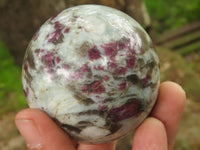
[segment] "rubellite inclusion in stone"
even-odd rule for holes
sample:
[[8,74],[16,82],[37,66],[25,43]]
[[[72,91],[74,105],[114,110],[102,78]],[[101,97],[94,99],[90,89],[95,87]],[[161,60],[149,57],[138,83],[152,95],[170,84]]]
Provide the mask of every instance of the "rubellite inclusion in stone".
[[150,112],[156,100],[159,86],[159,60],[153,46],[151,39],[138,23],[133,19],[124,13],[109,7],[94,5],[82,5],[67,9],[56,15],[45,22],[31,40],[25,55],[22,72],[22,79],[24,92],[30,107],[40,109],[44,111],[58,123],[71,137],[80,142],[95,143],[101,143],[117,139],[130,131],[135,129],[147,116]]

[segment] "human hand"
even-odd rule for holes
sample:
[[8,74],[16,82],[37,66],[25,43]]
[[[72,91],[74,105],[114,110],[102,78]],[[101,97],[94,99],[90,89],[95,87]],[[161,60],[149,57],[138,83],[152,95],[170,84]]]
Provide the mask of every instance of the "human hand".
[[[185,104],[186,98],[185,93],[182,88],[178,85],[172,82],[163,82],[160,87],[157,102],[153,110],[150,115],[136,130],[134,134],[133,141],[133,145],[132,150],[172,150],[174,144],[175,138],[179,125]],[[69,136],[59,127],[56,124],[48,115],[41,111],[36,109],[25,109],[20,112],[16,115],[15,122],[18,128],[25,140],[29,150],[115,150],[116,141],[111,142],[103,144],[93,145],[82,144],[78,144],[74,141],[70,140]]]

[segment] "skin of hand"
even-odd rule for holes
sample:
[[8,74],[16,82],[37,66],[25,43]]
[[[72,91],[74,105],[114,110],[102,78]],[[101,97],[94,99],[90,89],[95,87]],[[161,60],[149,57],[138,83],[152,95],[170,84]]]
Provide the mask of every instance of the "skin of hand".
[[[169,81],[161,84],[159,90],[158,98],[155,106],[151,113],[136,130],[133,139],[132,150],[172,150],[179,125],[184,108],[186,100],[186,96],[184,90],[177,84]],[[92,145],[82,144],[78,144],[70,139],[68,135],[59,127],[55,123],[47,114],[37,109],[26,109],[21,111],[16,115],[15,122],[21,134],[24,138],[26,142],[27,146],[29,150],[114,150],[116,145],[116,141],[111,142],[103,144]]]

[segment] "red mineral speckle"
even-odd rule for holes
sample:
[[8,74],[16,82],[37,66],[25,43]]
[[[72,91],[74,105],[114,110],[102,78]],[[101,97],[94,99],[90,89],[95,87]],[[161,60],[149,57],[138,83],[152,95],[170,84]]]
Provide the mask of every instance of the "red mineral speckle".
[[70,30],[69,26],[68,29],[67,27],[64,31],[64,33],[68,33]]
[[68,82],[79,80],[81,77],[82,79],[82,74],[79,72],[75,72],[71,71],[70,73],[66,75],[67,81],[70,81]]
[[54,23],[54,27],[56,30],[60,30],[64,29],[64,25],[57,21]]
[[50,19],[51,21],[55,19],[59,14],[58,12],[57,14]]
[[82,77],[82,73],[77,72],[73,72],[71,75],[71,78],[76,80],[81,78]]
[[133,69],[135,64],[135,56],[132,56],[128,58],[127,61],[127,67],[131,69]]
[[119,84],[119,89],[120,91],[124,91],[126,87],[126,82]]
[[99,99],[102,98],[98,95],[94,96]]
[[111,58],[112,60],[117,54],[117,50],[116,43],[107,43],[109,44],[105,44],[101,46],[105,51],[105,55]]
[[67,70],[71,67],[67,64],[64,64],[63,67],[66,71]]
[[108,109],[108,107],[104,105],[103,106],[99,106],[98,109],[100,111],[104,111]]
[[124,67],[118,67],[120,68],[116,68],[114,72],[117,74],[121,75],[126,73],[127,69]]
[[26,99],[29,93],[29,89],[27,88],[25,89],[23,89],[23,91],[25,95]]
[[88,92],[89,88],[88,85],[84,85],[81,89],[81,91],[86,92]]
[[24,61],[24,66],[23,66],[25,71],[29,70],[28,69],[28,63],[26,58]]
[[104,66],[98,65],[100,66],[94,66],[93,68],[96,70],[104,70]]
[[51,53],[48,53],[42,56],[42,62],[49,68],[53,67],[54,65],[54,54],[50,52]]
[[129,47],[129,43],[127,42],[123,43],[123,42],[116,41],[118,42],[106,43],[100,46],[105,50],[105,55],[109,57],[111,58],[109,59],[115,59],[113,58],[117,55],[118,51],[123,50]]
[[90,67],[89,69],[88,64],[84,64],[80,69],[81,72],[89,72],[90,71]]
[[54,25],[54,27],[55,31],[47,35],[48,42],[56,44],[61,42],[63,37],[62,32],[63,28],[64,30],[64,25],[60,24],[57,20]]
[[60,63],[61,59],[58,57],[56,57],[56,63]]
[[89,55],[89,59],[92,60],[99,59],[101,56],[100,52],[95,45],[93,48],[89,49],[88,53]]
[[80,89],[84,92],[87,92],[89,95],[90,93],[99,94],[104,93],[106,89],[105,88],[102,84],[102,81],[94,81],[94,82],[90,84],[85,85]]
[[123,43],[119,42],[118,44],[117,42],[118,49],[120,50],[124,49],[128,47],[127,43]]
[[102,84],[102,81],[96,81],[92,83],[91,86],[92,92],[96,94],[100,94],[105,92],[105,88]]
[[105,75],[103,79],[105,80],[103,81],[108,81],[109,80],[109,76]]
[[118,42],[113,42],[109,43],[106,43],[102,46],[105,47],[111,47],[117,50],[118,50]]
[[41,56],[41,54],[46,50],[42,49],[36,49],[39,51],[35,53],[37,53],[37,56]]
[[149,103],[150,105],[153,101],[153,99],[150,99]]
[[110,62],[109,64],[109,68],[112,69],[113,69],[117,68],[117,64],[113,62]]
[[36,52],[37,56],[40,56],[44,51],[44,49],[35,49],[35,54]]
[[152,77],[150,76],[152,75],[147,75],[146,77],[142,79],[142,82],[145,87],[147,84],[148,84]]
[[48,42],[53,43],[54,43],[58,40],[61,35],[61,32],[58,30],[56,30],[56,31],[52,33],[47,35],[48,41]]
[[140,106],[139,108],[140,102],[137,100],[133,100],[133,102],[128,104],[125,104],[119,107],[111,109],[108,113],[108,117],[112,118],[115,121],[120,121],[124,119],[126,119],[133,116],[138,114],[141,111],[139,110]]

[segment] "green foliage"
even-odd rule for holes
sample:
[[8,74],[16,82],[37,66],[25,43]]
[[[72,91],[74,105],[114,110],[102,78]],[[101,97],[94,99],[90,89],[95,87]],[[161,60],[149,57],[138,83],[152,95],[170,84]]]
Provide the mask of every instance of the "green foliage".
[[8,50],[2,41],[0,40],[0,83],[0,114],[6,112],[20,109],[26,106],[26,101],[22,90],[21,77],[21,69],[14,64],[13,57],[10,55]]
[[199,41],[195,43],[194,43],[184,47],[185,48],[182,48],[179,50],[176,51],[182,55],[186,55],[192,52],[198,51],[200,47],[200,41]]
[[199,20],[200,16],[200,0],[156,0],[144,0],[145,3],[152,19],[153,21],[153,25],[157,33],[157,34],[161,33],[165,30],[171,29],[175,28],[180,27],[188,23]]

